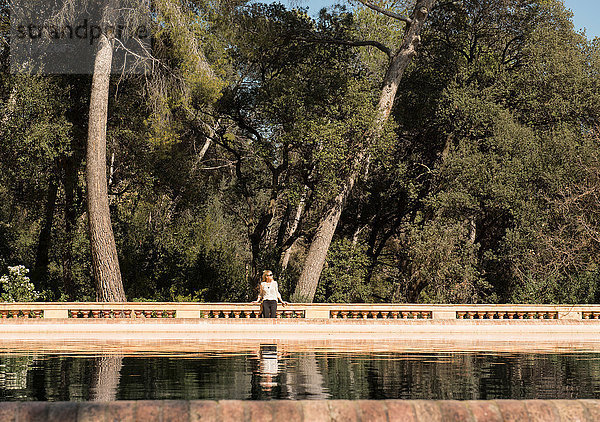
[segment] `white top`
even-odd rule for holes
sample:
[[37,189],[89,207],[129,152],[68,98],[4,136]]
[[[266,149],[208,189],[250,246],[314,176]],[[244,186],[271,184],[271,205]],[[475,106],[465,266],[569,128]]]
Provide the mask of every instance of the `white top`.
[[278,290],[278,286],[277,282],[273,280],[269,282],[261,282],[258,300],[272,300],[284,302]]

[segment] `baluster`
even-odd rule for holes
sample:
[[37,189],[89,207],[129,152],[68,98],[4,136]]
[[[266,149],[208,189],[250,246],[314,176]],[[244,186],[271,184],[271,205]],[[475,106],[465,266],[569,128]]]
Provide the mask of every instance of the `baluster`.
[[420,313],[422,319],[431,319],[431,312],[429,311],[424,311]]
[[111,310],[103,310],[102,313],[103,318],[110,318],[111,316]]
[[457,319],[465,319],[466,312],[462,311],[457,311],[456,314],[457,315]]
[[338,317],[340,313],[340,312],[336,310],[332,310],[330,313],[331,318],[338,318]]
[[17,318],[20,311],[18,310],[11,310],[10,312],[9,310],[9,315],[13,318]]
[[152,318],[152,313],[154,313],[150,310],[144,310],[143,313],[146,318]]
[[518,312],[514,313],[516,314],[516,319],[523,319],[525,313],[523,312]]
[[25,318],[29,318],[30,312],[29,310],[22,310],[23,316],[21,317]]
[[1,319],[5,319],[8,318],[8,311],[6,310],[1,310],[0,313],[0,317]]
[[293,316],[293,311],[287,310],[283,312],[285,313],[284,314],[286,318],[292,318]]
[[91,311],[92,315],[92,318],[96,318],[95,319],[100,317],[100,312],[102,311],[98,310],[93,310]]
[[136,318],[140,318],[144,316],[143,314],[143,310],[136,310],[138,309],[134,310],[135,316]]
[[342,319],[347,319],[348,317],[348,313],[350,312],[346,311],[340,311],[340,314]]
[[89,318],[90,316],[90,310],[80,310],[81,313],[83,318]]
[[169,318],[175,318],[176,311],[174,310],[167,310],[166,313],[166,317]]
[[390,311],[391,317],[393,319],[398,319],[399,313],[398,311]]

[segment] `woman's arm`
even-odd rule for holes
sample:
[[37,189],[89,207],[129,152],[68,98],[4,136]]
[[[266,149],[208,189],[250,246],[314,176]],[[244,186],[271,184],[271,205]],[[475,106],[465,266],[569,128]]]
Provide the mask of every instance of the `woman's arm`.
[[260,303],[262,300],[264,295],[263,284],[261,283],[259,287],[259,291],[258,298],[252,303]]
[[276,284],[276,288],[278,301],[280,301],[283,305],[287,305],[288,303],[282,299],[281,295],[278,288],[278,284]]

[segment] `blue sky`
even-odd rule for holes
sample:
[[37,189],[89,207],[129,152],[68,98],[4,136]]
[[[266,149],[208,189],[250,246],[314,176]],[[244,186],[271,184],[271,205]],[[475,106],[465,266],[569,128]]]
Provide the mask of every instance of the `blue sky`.
[[574,18],[573,19],[576,29],[581,29],[586,28],[586,33],[589,38],[600,37],[600,1],[596,0],[565,0],[564,3],[567,8],[571,9],[574,14]]
[[[586,33],[589,38],[600,37],[600,0],[564,0],[564,5],[574,13],[574,22],[576,30],[586,28]],[[283,3],[299,5],[304,7],[308,6],[310,10],[310,14],[315,14],[323,7],[329,6],[335,2],[334,0],[290,0],[292,1],[279,0]]]

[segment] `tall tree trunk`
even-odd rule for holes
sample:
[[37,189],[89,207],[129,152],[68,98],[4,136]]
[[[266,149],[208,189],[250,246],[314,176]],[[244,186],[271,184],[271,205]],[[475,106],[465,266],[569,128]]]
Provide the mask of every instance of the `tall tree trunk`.
[[335,197],[325,215],[320,221],[315,234],[312,240],[302,271],[291,300],[294,302],[312,302],[314,297],[319,279],[325,262],[328,249],[330,245],[342,212],[345,203],[353,187],[360,170],[366,152],[362,149],[354,159],[351,171],[348,177],[344,182],[341,192]]
[[109,89],[113,50],[112,43],[104,33],[98,38],[98,47],[95,61],[90,100],[88,133],[86,173],[87,189],[87,201],[93,272],[96,285],[96,297],[98,301],[109,302],[121,302],[126,300],[122,283],[116,247],[111,222],[107,188],[106,159],[106,131]]
[[312,302],[322,270],[326,260],[327,252],[338,224],[343,208],[356,180],[365,164],[369,160],[368,149],[379,136],[391,113],[398,87],[404,72],[415,54],[420,41],[420,33],[427,16],[437,0],[417,0],[411,19],[407,25],[401,46],[391,57],[386,74],[383,81],[383,88],[380,97],[373,126],[363,137],[347,177],[342,186],[340,193],[334,198],[324,216],[320,221],[317,230],[309,248],[305,263],[292,298],[293,301],[306,302]]

